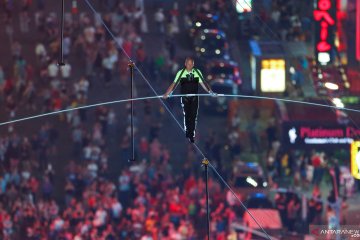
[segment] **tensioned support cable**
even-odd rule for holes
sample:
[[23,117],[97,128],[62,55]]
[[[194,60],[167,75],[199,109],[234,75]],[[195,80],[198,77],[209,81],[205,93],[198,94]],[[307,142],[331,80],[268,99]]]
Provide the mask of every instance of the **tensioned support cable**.
[[[134,138],[134,125],[133,121],[134,107],[134,102],[135,101],[131,100],[131,114],[130,118],[131,132],[131,143],[132,155],[129,160],[129,162],[133,162],[135,161]],[[130,71],[130,77],[131,85],[130,90],[131,94],[130,95],[132,100],[133,98],[133,90],[134,72],[134,62],[130,60],[128,64]]]
[[206,167],[205,168],[205,173],[206,195],[206,205],[207,223],[207,232],[208,240],[210,240],[210,217],[209,200],[208,182],[208,172],[209,160],[205,158],[202,162],[202,166]]
[[62,0],[61,13],[61,20],[60,35],[60,53],[58,62],[58,66],[60,66],[60,67],[65,65],[64,60],[63,50],[64,30],[64,1],[66,0]]

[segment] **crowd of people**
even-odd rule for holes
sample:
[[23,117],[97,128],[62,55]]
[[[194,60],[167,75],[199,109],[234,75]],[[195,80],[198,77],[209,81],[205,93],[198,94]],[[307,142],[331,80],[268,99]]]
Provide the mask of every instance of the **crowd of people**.
[[[98,107],[92,117],[86,110],[71,111],[60,115],[58,121],[64,123],[66,129],[61,130],[46,122],[40,125],[40,130],[29,137],[23,134],[19,134],[15,125],[10,125],[1,139],[1,222],[0,226],[3,239],[56,239],[197,239],[205,235],[205,184],[202,178],[193,174],[191,160],[187,160],[183,174],[171,175],[172,167],[169,149],[160,142],[158,131],[161,126],[150,126],[149,136],[143,136],[139,142],[138,154],[144,161],[139,164],[123,170],[119,176],[118,181],[112,181],[108,175],[108,150],[111,142],[117,142],[119,136],[115,133],[121,125],[129,126],[127,122],[119,124],[114,108]],[[22,1],[21,6],[21,33],[27,34],[29,28],[34,28],[38,36],[36,44],[32,45],[36,59],[31,59],[31,54],[25,52],[22,40],[11,41],[12,66],[0,67],[1,98],[6,106],[8,120],[17,118],[25,113],[50,112],[80,106],[87,104],[91,88],[96,84],[93,80],[100,77],[105,88],[114,82],[114,72],[119,73],[121,82],[127,75],[124,65],[128,59],[120,53],[123,49],[139,65],[151,70],[151,64],[145,65],[146,55],[140,33],[147,32],[143,5],[137,0],[138,6],[124,4],[114,5],[116,12],[104,14],[104,20],[116,36],[116,43],[101,25],[99,18],[90,14],[65,15],[64,52],[65,66],[58,68],[57,63],[60,49],[58,17],[55,13],[44,11],[46,2],[39,1],[36,6],[30,1]],[[210,192],[214,197],[211,201],[212,215],[211,232],[223,239],[229,234],[227,225],[236,219],[236,215],[229,205],[225,204],[220,185],[211,180],[209,184]],[[172,10],[166,29],[161,26],[165,18],[160,8],[154,19],[159,22],[159,32],[166,34],[168,38],[164,55],[155,56],[153,74],[172,74],[166,71],[167,63],[175,60],[174,42],[170,35],[176,33],[176,11]],[[67,161],[65,180],[61,189],[54,188],[58,181],[51,159],[58,153],[59,135],[68,134],[67,138],[72,146],[69,155],[73,160]],[[14,26],[18,4],[6,2],[5,29],[17,30]],[[121,159],[128,158],[130,141],[128,128],[120,142]],[[85,71],[81,75],[73,69],[74,62],[78,59],[85,59],[84,66]],[[149,106],[145,106],[144,110],[149,122],[155,121]],[[59,192],[64,194],[59,200]]]
[[[295,1],[273,0],[265,0],[257,3],[253,3],[252,12],[255,13],[244,19],[244,24],[242,24],[242,33],[249,37],[268,40],[295,41],[310,42],[312,38],[311,26],[312,22],[312,12],[307,10],[307,5],[302,2]],[[248,7],[245,3],[239,5],[243,7]]]

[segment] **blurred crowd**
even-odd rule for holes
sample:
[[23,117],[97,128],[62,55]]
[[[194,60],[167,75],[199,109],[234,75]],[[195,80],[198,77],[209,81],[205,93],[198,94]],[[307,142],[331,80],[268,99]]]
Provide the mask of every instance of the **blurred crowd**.
[[[125,134],[120,138],[121,160],[128,158],[130,153],[130,140],[128,122],[120,123],[114,109],[99,106],[92,117],[85,109],[59,114],[58,120],[66,126],[67,130],[63,131],[46,122],[30,137],[19,134],[14,124],[8,126],[6,135],[1,136],[0,146],[1,170],[0,179],[1,185],[0,228],[3,239],[188,239],[198,239],[205,235],[205,184],[193,162],[194,156],[190,148],[182,173],[171,174],[173,166],[170,162],[170,151],[159,139],[160,124],[151,124],[156,117],[147,101],[144,108],[144,123],[137,119],[135,129],[141,124],[148,124],[149,135],[140,137],[137,153],[142,163],[122,170],[116,182],[108,177],[108,152],[110,144],[119,141],[116,131],[125,124]],[[113,8],[106,10],[102,17],[116,37],[116,43],[102,26],[99,16],[81,12],[76,15],[66,13],[63,52],[65,66],[59,68],[57,64],[60,53],[59,28],[59,16],[53,12],[44,11],[47,3],[43,1],[21,1],[20,6],[11,1],[3,1],[5,29],[11,43],[11,66],[0,67],[1,102],[6,106],[7,120],[16,119],[25,113],[48,112],[86,105],[90,91],[96,83],[108,88],[120,75],[120,83],[127,77],[127,57],[121,54],[122,50],[155,79],[166,74],[170,75],[178,69],[175,61],[176,49],[172,35],[178,33],[177,8],[165,10],[161,8],[153,15],[158,27],[157,31],[166,35],[166,49],[153,59],[147,59],[141,34],[148,32],[147,22],[142,1],[138,1],[134,4],[126,4],[120,1],[109,1]],[[227,226],[237,218],[235,212],[225,200],[221,186],[211,180],[209,184],[210,194],[214,196],[211,200],[212,215],[211,232],[224,240],[230,233]],[[58,153],[59,136],[65,134],[72,147],[71,160],[66,162],[66,177],[61,189],[54,188],[58,178],[50,160]],[[33,27],[37,35],[32,54],[24,53],[21,39],[14,38],[16,14],[20,10],[20,32],[26,35]],[[79,65],[79,58],[84,67],[81,75],[74,71],[74,64]],[[168,64],[175,64],[173,71],[168,72]],[[100,7],[109,7],[99,2]],[[64,194],[59,200],[59,192]]]
[[244,33],[253,38],[259,38],[264,40],[289,41],[299,41],[310,42],[312,38],[312,12],[308,10],[308,6],[303,2],[293,0],[289,1],[281,0],[265,0],[253,4],[253,9],[255,13],[250,15],[250,17],[244,20],[243,29]]
[[[56,149],[52,149],[57,142],[53,135],[54,129],[46,123],[31,140],[15,133],[10,136],[1,139],[2,159],[0,180],[1,186],[0,226],[3,239],[147,239],[198,239],[205,234],[205,184],[203,179],[194,176],[188,159],[182,174],[169,174],[172,170],[169,153],[155,137],[149,145],[144,138],[139,155],[148,160],[123,170],[115,183],[109,179],[106,172],[107,168],[106,141],[112,138],[103,129],[111,128],[110,123],[101,124],[101,112],[105,109],[101,107],[97,113],[98,121],[92,125],[92,132],[81,137],[80,144],[73,133],[74,159],[66,165],[66,182],[63,186],[64,194],[62,201],[55,201],[54,178],[57,177],[50,163],[44,169],[39,164],[43,158],[56,153]],[[209,190],[211,195],[212,221],[212,232],[220,236],[216,239],[224,239],[229,232],[227,226],[236,219],[236,214],[226,201],[220,185],[210,179]],[[73,128],[74,133],[78,130]]]

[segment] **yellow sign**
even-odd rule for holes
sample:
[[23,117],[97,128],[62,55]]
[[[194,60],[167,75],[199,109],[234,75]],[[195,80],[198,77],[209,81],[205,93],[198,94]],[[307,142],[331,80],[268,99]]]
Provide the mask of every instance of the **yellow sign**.
[[359,179],[360,179],[360,175],[359,171],[360,167],[360,141],[355,141],[351,143],[351,173],[354,178]]
[[284,92],[286,88],[286,81],[285,60],[283,59],[265,59],[261,61],[261,68],[260,79],[261,91],[264,92]]

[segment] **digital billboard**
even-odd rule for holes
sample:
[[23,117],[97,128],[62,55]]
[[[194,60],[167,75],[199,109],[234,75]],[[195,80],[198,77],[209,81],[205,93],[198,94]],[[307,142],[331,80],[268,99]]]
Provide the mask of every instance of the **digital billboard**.
[[354,178],[359,179],[360,179],[360,145],[360,141],[354,141],[351,145],[351,174]]
[[264,92],[284,92],[286,88],[286,75],[285,60],[283,59],[263,59],[262,58],[260,68],[261,66],[260,73],[260,81],[261,91]]

